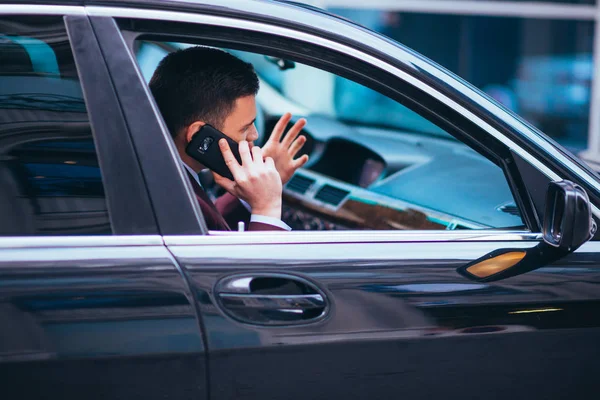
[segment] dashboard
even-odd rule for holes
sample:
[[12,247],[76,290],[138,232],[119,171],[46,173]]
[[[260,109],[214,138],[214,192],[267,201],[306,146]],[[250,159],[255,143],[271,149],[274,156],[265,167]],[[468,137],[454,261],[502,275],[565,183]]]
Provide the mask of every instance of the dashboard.
[[[523,224],[502,170],[494,164],[458,141],[406,132],[368,127],[354,127],[324,116],[309,116],[307,125],[302,132],[308,139],[300,153],[310,155],[309,162],[294,175],[284,188],[284,221],[294,229],[455,229],[520,228]],[[277,120],[268,120],[265,131],[270,132]]]
[[382,157],[369,149],[357,143],[339,138],[333,138],[326,145],[322,155],[311,166],[309,170],[320,173],[343,182],[366,188],[376,181],[382,175],[386,168],[386,164]]

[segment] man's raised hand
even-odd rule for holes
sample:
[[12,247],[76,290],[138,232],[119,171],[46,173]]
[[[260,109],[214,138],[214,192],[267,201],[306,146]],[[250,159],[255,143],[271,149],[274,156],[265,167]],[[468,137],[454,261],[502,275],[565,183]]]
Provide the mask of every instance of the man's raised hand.
[[269,139],[262,149],[264,157],[271,157],[280,176],[283,184],[287,182],[298,168],[302,167],[308,160],[308,155],[303,155],[295,160],[294,158],[308,139],[303,135],[298,136],[300,132],[306,124],[306,120],[302,118],[297,121],[289,130],[282,141],[281,139],[285,129],[293,116],[289,113],[285,113],[280,119],[274,128]]

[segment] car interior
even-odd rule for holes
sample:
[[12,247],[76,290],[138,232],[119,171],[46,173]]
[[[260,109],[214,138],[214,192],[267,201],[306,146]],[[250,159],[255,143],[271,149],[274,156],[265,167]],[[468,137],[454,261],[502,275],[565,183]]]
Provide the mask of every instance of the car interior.
[[[294,117],[290,124],[302,116],[308,120],[302,133],[308,139],[300,153],[309,155],[309,162],[294,175],[284,188],[283,220],[295,230],[333,230],[354,229],[383,230],[526,229],[502,168],[433,123],[400,103],[372,89],[333,73],[286,58],[235,49],[220,47],[253,65],[259,77],[260,89],[257,98],[257,129],[260,135],[257,145],[264,144],[276,123],[284,113],[291,112]],[[141,73],[148,82],[160,60],[169,52],[195,45],[181,42],[146,40],[142,37],[134,42],[134,50]],[[210,172],[200,175],[205,188],[219,194],[219,188],[212,186]]]

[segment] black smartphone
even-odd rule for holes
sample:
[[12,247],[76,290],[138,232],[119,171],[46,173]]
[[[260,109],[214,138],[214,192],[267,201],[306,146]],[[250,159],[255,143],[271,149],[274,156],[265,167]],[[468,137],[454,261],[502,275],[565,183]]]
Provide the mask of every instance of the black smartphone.
[[207,124],[201,127],[193,136],[191,140],[186,147],[186,153],[193,158],[211,170],[222,176],[229,178],[230,180],[234,180],[233,176],[226,164],[218,144],[219,140],[223,138],[227,140],[233,154],[241,165],[241,159],[239,152],[238,143],[233,140],[212,126]]

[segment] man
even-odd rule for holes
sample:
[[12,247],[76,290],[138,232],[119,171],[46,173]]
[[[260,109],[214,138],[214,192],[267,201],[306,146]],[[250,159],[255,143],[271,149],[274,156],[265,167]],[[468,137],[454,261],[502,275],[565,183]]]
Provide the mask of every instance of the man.
[[[276,125],[268,141],[262,149],[252,144],[259,136],[254,124],[256,117],[256,104],[255,99],[259,86],[258,78],[251,64],[245,62],[226,52],[216,49],[198,46],[174,52],[166,56],[160,63],[150,81],[150,88],[174,141],[183,165],[187,171],[196,196],[210,230],[228,230],[237,228],[238,221],[246,222],[249,230],[291,230],[281,219],[282,186],[290,179],[294,172],[308,161],[307,155],[294,159],[307,139],[298,135],[307,122],[303,119],[298,120],[281,141],[283,133],[291,118],[289,113],[283,116]],[[234,177],[233,181],[212,172],[216,182],[228,192],[213,203],[202,188],[197,174],[206,167],[186,154],[185,149],[193,136],[204,124],[210,124],[238,143],[242,165],[238,163],[224,139],[218,143],[226,163]]]

